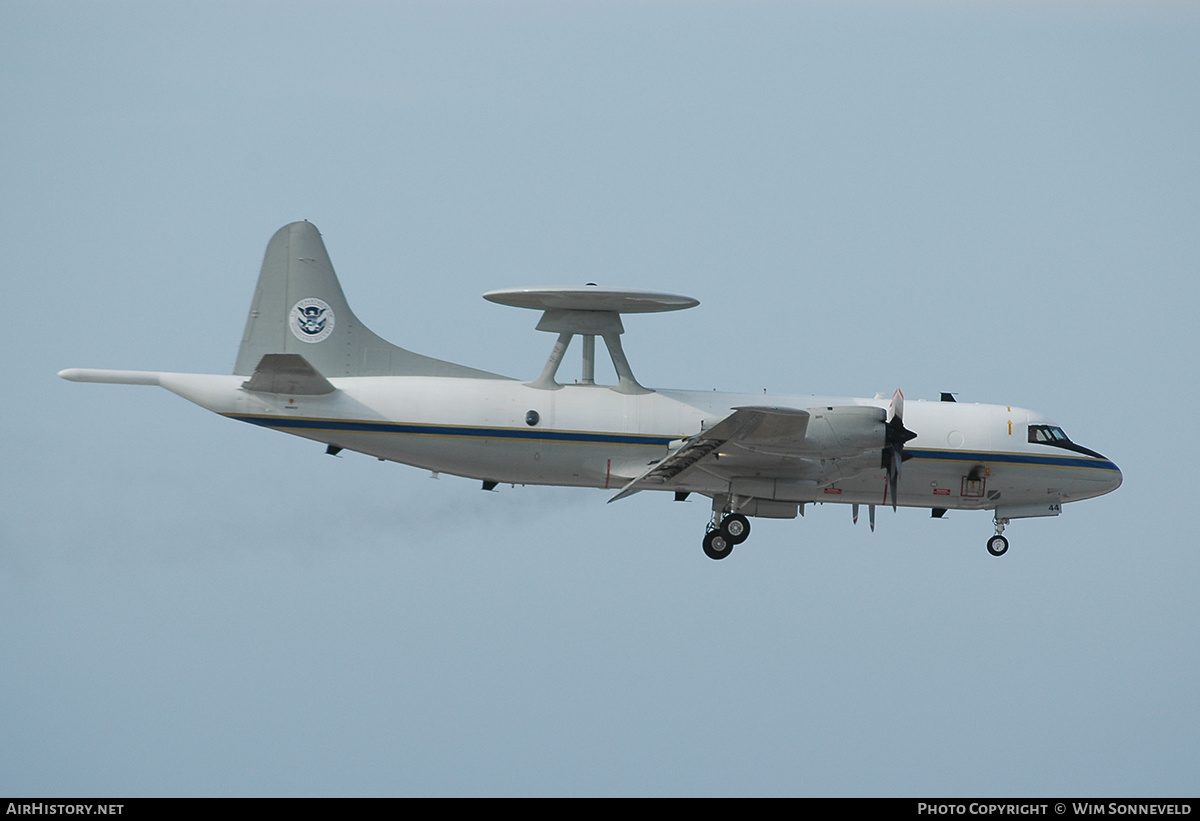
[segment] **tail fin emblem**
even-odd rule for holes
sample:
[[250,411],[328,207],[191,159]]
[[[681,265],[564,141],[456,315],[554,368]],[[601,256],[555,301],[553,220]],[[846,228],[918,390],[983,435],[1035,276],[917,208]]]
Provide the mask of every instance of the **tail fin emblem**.
[[328,304],[317,298],[306,298],[295,304],[290,313],[289,326],[294,336],[304,342],[316,343],[328,338],[333,331],[335,323],[334,313]]

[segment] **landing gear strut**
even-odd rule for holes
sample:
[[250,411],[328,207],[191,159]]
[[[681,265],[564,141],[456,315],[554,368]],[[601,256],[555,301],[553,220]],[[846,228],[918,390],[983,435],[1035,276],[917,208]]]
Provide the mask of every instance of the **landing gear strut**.
[[990,554],[998,557],[1003,555],[1007,552],[1009,545],[1008,541],[1002,534],[1007,523],[1006,519],[995,518],[994,521],[996,532],[994,536],[988,539],[987,544],[987,549]]
[[743,542],[748,538],[751,528],[749,520],[745,515],[738,513],[730,513],[722,518],[718,526],[715,515],[703,540],[703,550],[708,557],[715,560],[719,560],[728,556],[734,546]]

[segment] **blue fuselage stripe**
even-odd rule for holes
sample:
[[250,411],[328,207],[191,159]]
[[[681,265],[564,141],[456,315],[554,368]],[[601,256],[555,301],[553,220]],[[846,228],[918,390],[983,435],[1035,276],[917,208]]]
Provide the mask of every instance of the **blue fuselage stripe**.
[[[664,447],[685,436],[623,434],[549,430],[383,422],[356,420],[298,418],[229,414],[228,418],[282,431],[319,431],[382,434],[389,434],[592,444],[630,445],[650,447]],[[928,461],[983,463],[1082,468],[1119,471],[1112,461],[1088,458],[1016,453],[957,451],[905,448],[912,458]]]
[[422,424],[411,424],[348,420],[249,416],[245,415],[229,415],[229,418],[260,426],[281,430],[335,431],[361,433],[437,436],[601,444],[636,445],[651,447],[665,447],[672,441],[681,437],[563,431]]
[[990,463],[1016,464],[1042,466],[1086,468],[1092,469],[1118,471],[1117,466],[1110,461],[1092,458],[1073,457],[1015,453],[990,452],[950,451],[905,448],[905,453],[910,454],[914,459],[953,462]]

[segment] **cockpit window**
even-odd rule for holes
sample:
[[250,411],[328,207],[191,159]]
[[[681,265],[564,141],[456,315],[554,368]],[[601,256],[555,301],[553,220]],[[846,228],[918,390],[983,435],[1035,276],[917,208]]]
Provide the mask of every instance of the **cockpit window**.
[[1098,458],[1104,458],[1100,454],[1072,442],[1060,427],[1048,425],[1028,425],[1028,441],[1031,443],[1052,446]]
[[1070,442],[1069,438],[1061,428],[1056,426],[1042,425],[1030,425],[1028,432],[1028,441],[1032,443],[1048,444],[1053,445]]

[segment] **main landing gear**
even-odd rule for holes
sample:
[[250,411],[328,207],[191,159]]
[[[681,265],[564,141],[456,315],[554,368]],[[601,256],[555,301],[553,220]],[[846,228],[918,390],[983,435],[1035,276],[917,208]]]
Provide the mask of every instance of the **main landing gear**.
[[719,560],[728,556],[734,546],[743,542],[748,538],[751,527],[747,517],[739,513],[732,513],[723,517],[718,525],[715,516],[709,525],[703,541],[703,550],[708,557],[715,560]]
[[1009,546],[1009,542],[1002,534],[1008,521],[1007,519],[995,518],[994,522],[996,530],[996,534],[987,540],[987,549],[990,554],[998,557],[1004,555],[1007,551]]

